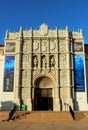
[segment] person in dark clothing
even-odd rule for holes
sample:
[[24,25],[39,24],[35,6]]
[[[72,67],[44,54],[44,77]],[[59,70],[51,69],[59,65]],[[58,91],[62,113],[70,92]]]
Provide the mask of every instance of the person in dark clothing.
[[9,113],[9,116],[7,120],[7,121],[11,120],[12,117],[16,111],[16,106],[15,104]]
[[75,114],[71,107],[72,106],[69,106],[69,110],[72,116],[73,120],[75,120]]

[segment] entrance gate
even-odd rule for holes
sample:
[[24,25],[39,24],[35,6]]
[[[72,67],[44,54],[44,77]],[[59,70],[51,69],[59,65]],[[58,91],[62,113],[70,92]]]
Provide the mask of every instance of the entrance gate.
[[34,109],[37,110],[42,111],[45,110],[43,111],[53,110],[53,103],[52,92],[52,88],[35,88],[35,98]]

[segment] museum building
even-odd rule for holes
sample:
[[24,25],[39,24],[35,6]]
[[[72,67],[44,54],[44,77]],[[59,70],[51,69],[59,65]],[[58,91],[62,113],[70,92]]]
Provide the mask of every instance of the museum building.
[[88,103],[87,105],[88,99],[87,100],[88,92],[87,84],[88,78],[88,46],[84,44],[84,39],[81,28],[79,31],[75,32],[70,32],[67,25],[65,29],[50,29],[46,24],[42,24],[39,28],[38,30],[34,30],[31,28],[28,30],[24,30],[21,26],[19,32],[12,32],[6,31],[6,33],[3,45],[0,45],[0,110],[10,110],[13,105],[15,102],[19,110],[21,109],[21,105],[24,104],[27,106],[27,110],[30,111],[68,111],[68,107],[70,106],[75,110],[88,110]]

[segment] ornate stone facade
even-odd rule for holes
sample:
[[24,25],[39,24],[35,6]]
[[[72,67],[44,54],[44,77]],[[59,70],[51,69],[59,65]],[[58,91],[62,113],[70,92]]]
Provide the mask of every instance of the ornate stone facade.
[[[39,105],[43,105],[42,103],[45,103],[45,99],[46,100],[46,104],[50,105],[44,109],[44,110],[52,109],[50,110],[57,111],[64,111],[65,109],[64,103],[71,105],[73,109],[74,107],[74,102],[73,104],[74,97],[71,96],[71,94],[74,95],[74,91],[70,91],[75,88],[74,87],[74,82],[70,81],[75,79],[71,79],[71,76],[74,77],[73,72],[73,60],[69,57],[73,57],[74,53],[73,47],[74,45],[74,41],[77,42],[83,42],[82,32],[72,33],[74,32],[69,32],[67,26],[65,30],[60,30],[54,29],[56,30],[50,30],[46,24],[42,24],[39,29],[40,30],[32,30],[32,29],[24,31],[21,27],[19,33],[12,33],[8,32],[8,37],[6,34],[5,41],[5,45],[8,43],[15,43],[15,52],[12,54],[15,55],[15,69],[14,90],[14,101],[19,107],[21,104],[21,99],[27,106],[27,110],[43,110]],[[5,56],[13,53],[5,52]],[[42,102],[41,104],[40,101],[41,98]]]

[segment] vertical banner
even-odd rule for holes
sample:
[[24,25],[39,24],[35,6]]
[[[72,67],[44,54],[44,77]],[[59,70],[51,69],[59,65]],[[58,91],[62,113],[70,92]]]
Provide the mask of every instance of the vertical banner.
[[3,90],[6,91],[10,91],[8,92],[13,91],[14,79],[14,65],[15,57],[13,56],[6,56],[5,59],[4,72],[4,83]]
[[82,55],[75,55],[74,58],[74,82],[75,88],[75,92],[84,92],[85,90],[85,85],[84,72],[84,56]]

